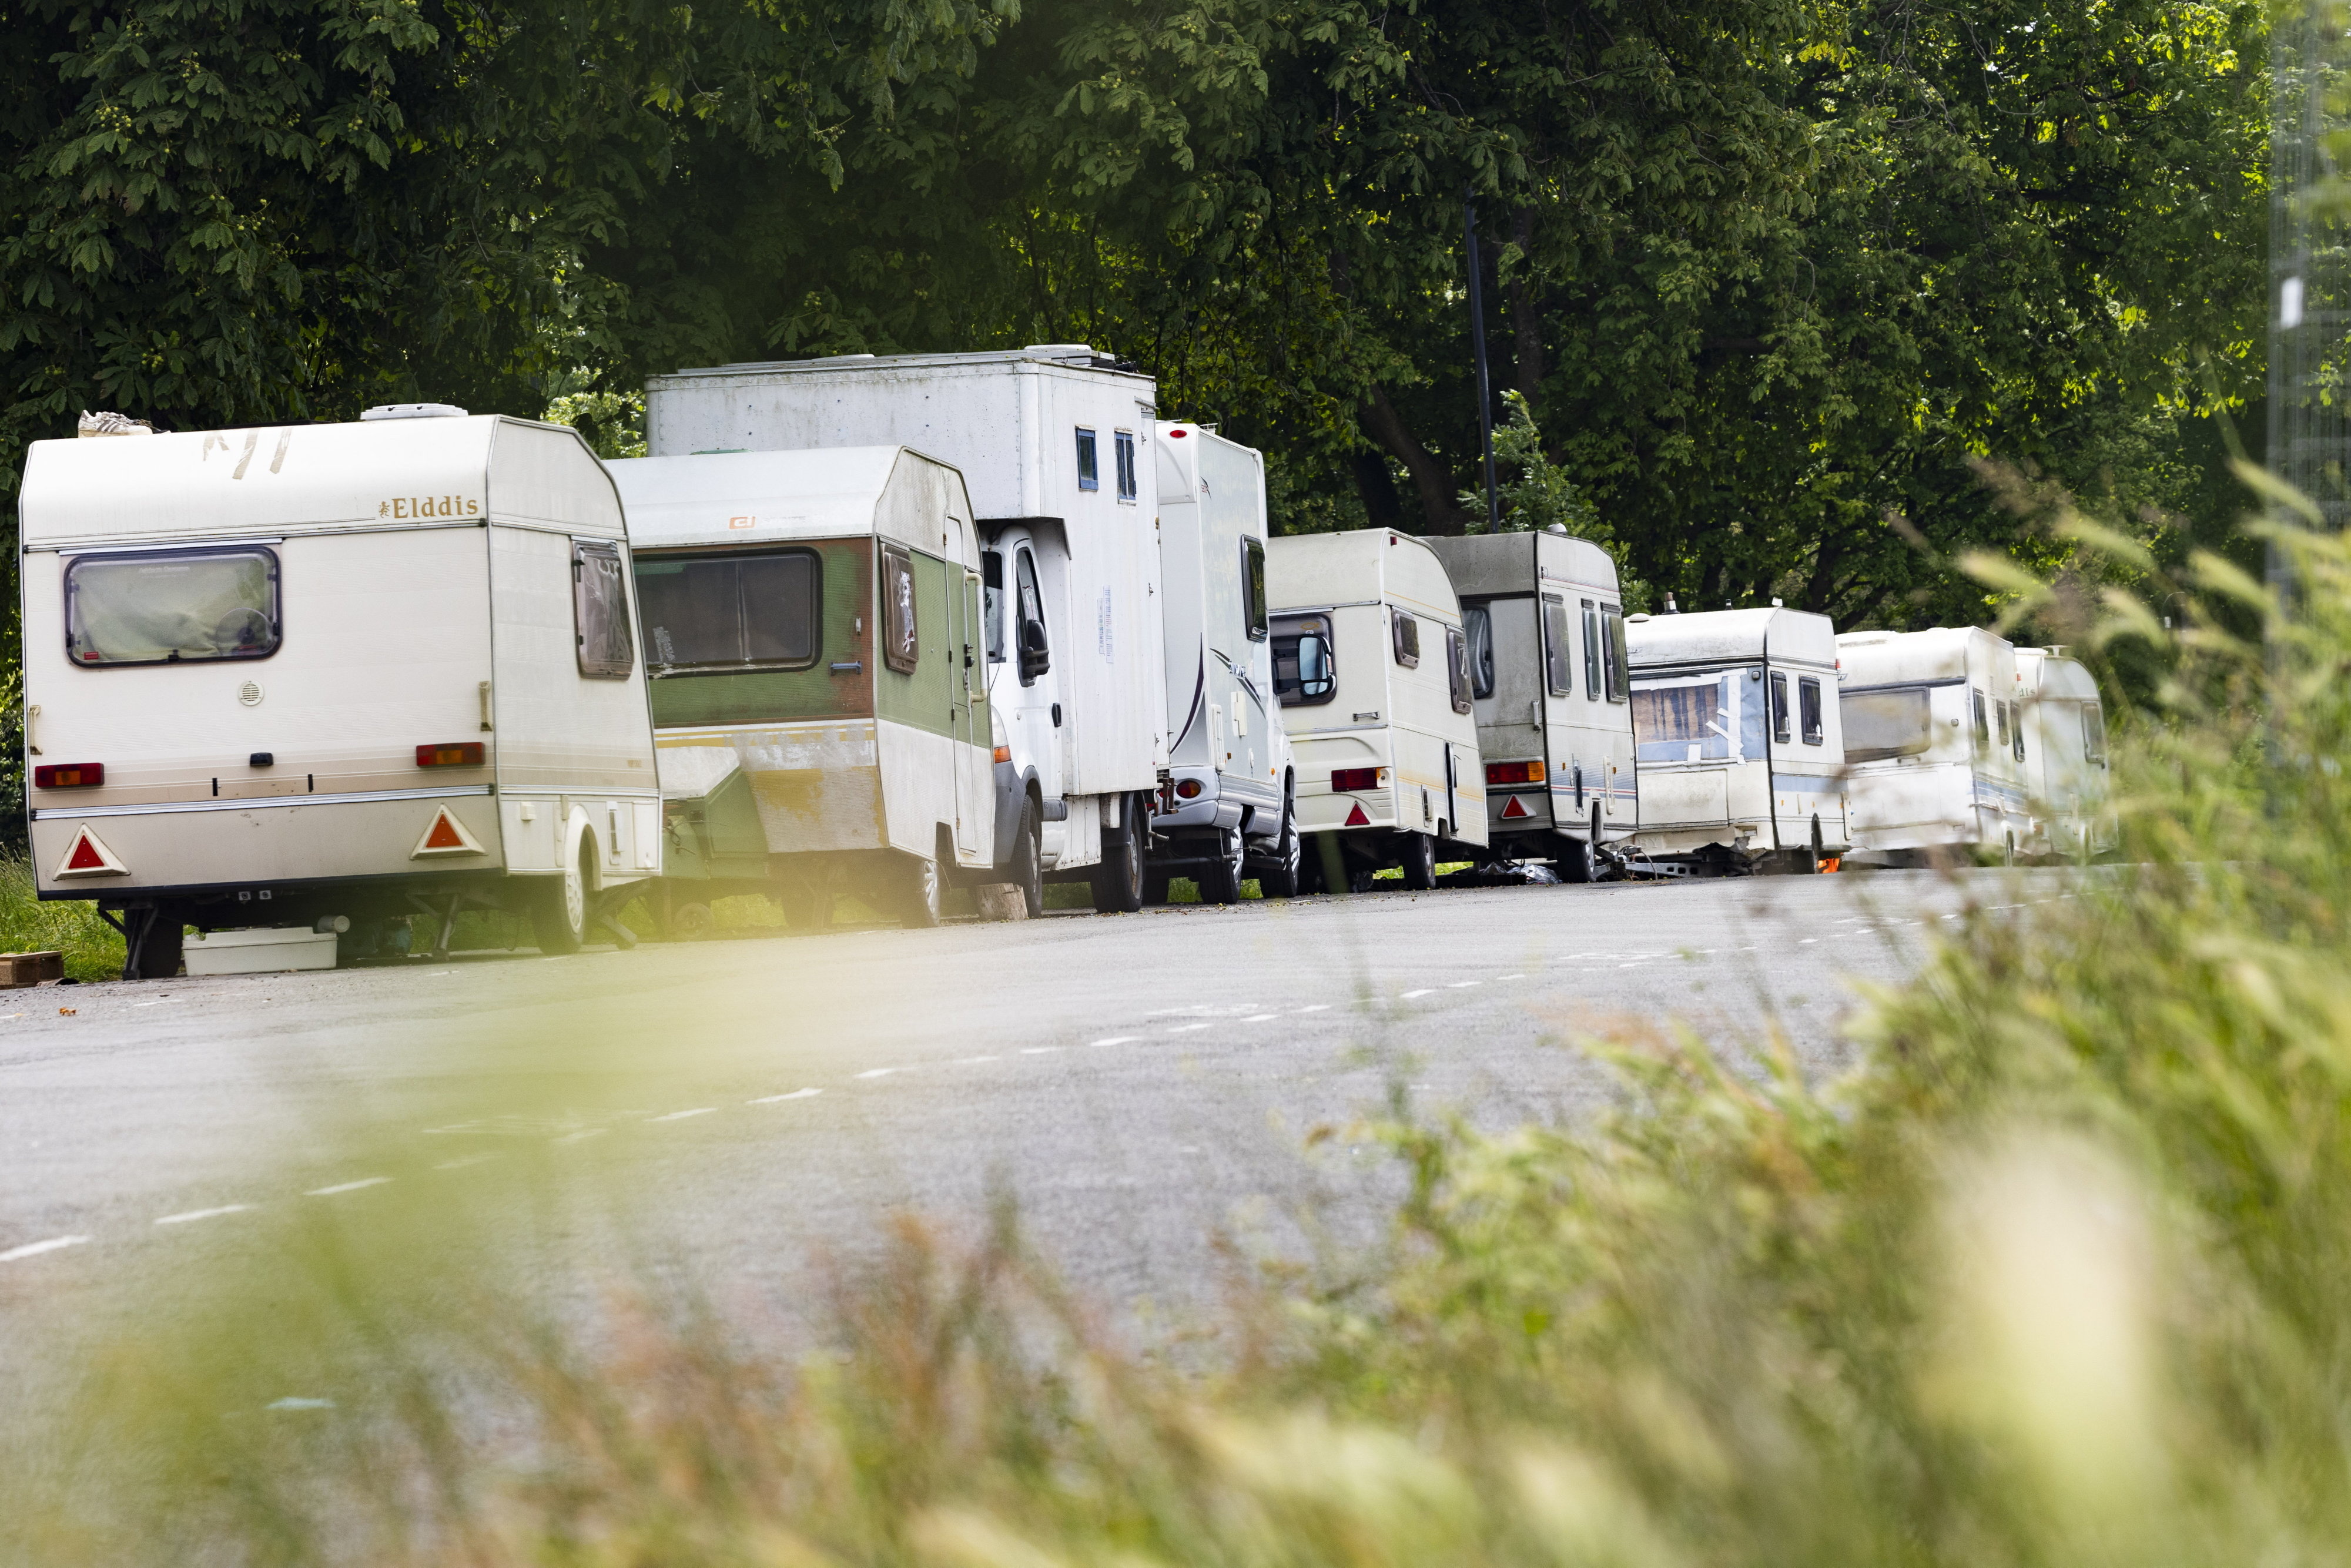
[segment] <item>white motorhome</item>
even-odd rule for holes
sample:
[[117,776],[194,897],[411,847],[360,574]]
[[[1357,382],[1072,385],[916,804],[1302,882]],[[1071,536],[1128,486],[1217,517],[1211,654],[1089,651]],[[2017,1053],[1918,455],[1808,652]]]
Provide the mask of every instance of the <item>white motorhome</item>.
[[611,480],[571,429],[411,404],[344,423],[37,442],[30,448],[19,497],[30,846],[42,899],[92,899],[126,930],[128,977],[176,973],[184,925],[215,929],[434,916],[444,946],[460,908],[497,907],[531,914],[543,950],[576,949],[597,912],[662,870],[661,813],[643,670],[632,638],[627,533]]
[[1544,531],[1428,538],[1459,596],[1486,786],[1492,847],[1505,859],[1553,861],[1568,882],[1591,882],[1613,863],[1601,851],[1629,839],[1639,823],[1639,803],[1624,647],[1622,601],[1614,561],[1604,549],[1556,526]]
[[2119,841],[2118,824],[2111,809],[2103,706],[2096,682],[2087,668],[2058,648],[2017,647],[2014,652],[2022,699],[2026,786],[2037,819],[2033,852],[2085,861],[2114,849]]
[[1774,607],[1627,618],[1626,629],[1642,817],[1636,842],[1651,860],[1699,871],[1817,870],[1823,859],[1842,856],[1850,842],[1842,777],[1845,758],[1838,701],[1836,638],[1826,616]]
[[1297,756],[1298,828],[1311,838],[1303,864],[1308,880],[1331,891],[1365,890],[1374,871],[1398,866],[1408,888],[1434,887],[1436,862],[1451,847],[1482,859],[1489,832],[1488,806],[1462,613],[1444,565],[1424,539],[1384,528],[1275,538],[1268,554],[1268,578],[1273,602],[1274,679]]
[[[958,468],[976,508],[984,579],[987,689],[1008,758],[994,829],[998,879],[1023,883],[1032,912],[1041,904],[1041,880],[1089,882],[1098,910],[1134,910],[1144,896],[1147,813],[1169,759],[1158,579],[1156,467],[1147,452],[1154,425],[1154,382],[1081,345],[1041,345],[1017,351],[831,359],[732,365],[653,377],[647,386],[649,450],[654,456],[904,444]],[[1036,868],[1020,863],[1033,842]]]
[[1268,530],[1261,455],[1194,423],[1158,425],[1155,442],[1161,532],[1166,711],[1173,721],[1168,775],[1153,804],[1151,897],[1164,899],[1167,878],[1179,873],[1194,877],[1205,902],[1238,901],[1244,878],[1254,873],[1268,896],[1289,896],[1298,891],[1300,852],[1291,749],[1276,692],[1268,583]]
[[795,924],[828,924],[837,893],[851,893],[914,925],[936,925],[946,883],[987,880],[996,858],[991,719],[984,683],[980,563],[971,506],[956,469],[905,447],[883,446],[642,458],[610,465],[632,519],[643,638],[674,857],[672,906],[747,890],[774,893]]
[[1847,735],[1850,795],[1857,863],[1907,864],[1958,852],[1987,852],[2007,858],[2031,852],[2035,834],[2026,769],[2029,748],[2015,651],[2006,640],[1979,628],[1938,628],[1910,632],[1862,632],[1838,637]]

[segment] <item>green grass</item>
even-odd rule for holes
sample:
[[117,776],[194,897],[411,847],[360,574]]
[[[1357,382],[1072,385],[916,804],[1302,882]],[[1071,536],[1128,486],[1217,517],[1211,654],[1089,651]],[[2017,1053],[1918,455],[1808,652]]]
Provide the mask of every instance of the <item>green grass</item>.
[[0,858],[0,952],[62,951],[68,977],[82,982],[119,978],[124,956],[123,938],[98,916],[94,901],[39,901],[32,864],[19,857]]
[[[1378,1245],[1239,1268],[1228,1310],[1178,1354],[1123,1342],[1029,1252],[1013,1213],[967,1247],[902,1224],[881,1262],[829,1290],[831,1333],[805,1359],[622,1246],[582,1279],[549,1281],[500,1270],[516,1215],[543,1205],[625,1217],[626,1163],[576,1170],[550,1151],[488,1166],[478,1187],[395,1186],[367,1210],[299,1210],[262,1268],[180,1274],[168,1300],[129,1303],[68,1429],[16,1432],[15,1561],[156,1563],[1144,1568],[1148,1565],[1610,1565],[2337,1563],[2351,1555],[2351,551],[2297,538],[2309,603],[2263,647],[2232,641],[2198,604],[2261,612],[2261,591],[2209,558],[2180,585],[2179,635],[2124,601],[2084,642],[2142,640],[2168,672],[2151,710],[2116,728],[2126,863],[2079,875],[2052,902],[1970,911],[1915,978],[1870,1000],[1860,1066],[1834,1082],[1807,1082],[1780,1042],[1709,1040],[1666,1026],[1568,1042],[1616,1064],[1622,1098],[1596,1120],[1483,1133],[1394,1100],[1305,1141],[1387,1149],[1405,1192]],[[1991,877],[1987,906],[2048,883]],[[270,1412],[287,1392],[332,1400],[332,1409]],[[577,1040],[549,1055],[592,1077]]]

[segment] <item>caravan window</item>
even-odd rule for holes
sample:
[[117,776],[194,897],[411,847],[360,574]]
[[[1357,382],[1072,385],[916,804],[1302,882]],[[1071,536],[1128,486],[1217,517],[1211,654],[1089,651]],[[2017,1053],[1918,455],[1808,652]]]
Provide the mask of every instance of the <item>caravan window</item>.
[[1840,704],[1845,758],[1851,764],[1922,754],[1931,747],[1931,704],[1928,690],[1923,687],[1884,687],[1843,694]]
[[2095,704],[2083,706],[2081,714],[2085,757],[2087,761],[2103,765],[2105,759],[2105,740],[2101,706]]
[[1491,616],[1487,605],[1479,603],[1464,607],[1464,629],[1471,689],[1475,698],[1487,698],[1493,695],[1495,678]]
[[1473,708],[1467,639],[1461,632],[1447,627],[1446,632],[1449,691],[1452,708],[1456,713],[1468,713]]
[[1569,619],[1563,601],[1555,596],[1544,595],[1541,601],[1546,689],[1552,695],[1565,696],[1573,693],[1572,660],[1573,649]]
[[1636,761],[1643,764],[1761,760],[1765,754],[1763,685],[1759,669],[1740,668],[1693,677],[1675,677],[1648,684],[1630,695]]
[[1973,737],[1976,750],[1980,753],[1987,749],[1990,745],[1986,699],[1982,693],[1970,688]]
[[1789,744],[1792,738],[1790,725],[1790,709],[1787,677],[1783,673],[1774,671],[1770,675],[1771,724],[1773,741],[1778,744]]
[[73,557],[65,569],[67,648],[70,663],[86,667],[265,658],[277,650],[281,633],[278,561],[275,552],[261,547],[226,549]]
[[1394,661],[1403,667],[1416,668],[1421,659],[1416,620],[1405,612],[1391,609]]
[[2010,723],[2010,704],[2004,701],[1998,701],[1993,704],[1995,716],[1998,743],[2001,748],[2007,749],[2011,744]]
[[1265,570],[1266,550],[1263,540],[1245,536],[1240,542],[1242,554],[1242,578],[1248,637],[1252,641],[1264,641],[1268,633],[1268,598]]
[[[1581,616],[1585,683],[1584,691],[1588,700],[1600,700],[1602,696],[1601,646],[1603,629],[1598,609],[1593,601],[1582,601]],[[1562,674],[1562,679],[1552,689],[1563,695],[1569,689]]]
[[1096,433],[1092,429],[1080,428],[1075,432],[1078,486],[1081,491],[1099,491],[1099,481]]
[[920,663],[914,570],[911,552],[903,547],[885,546],[880,550],[883,644],[882,651],[884,666],[899,674],[912,674]]
[[819,645],[820,568],[815,555],[804,549],[783,552],[638,558],[634,563],[650,672],[653,676],[754,669],[805,667],[814,662]]
[[1135,437],[1132,432],[1119,431],[1114,434],[1115,475],[1118,498],[1131,501],[1136,499],[1138,493]]
[[1627,701],[1629,662],[1622,609],[1604,606],[1603,616],[1605,633],[1603,651],[1606,698],[1611,704]]
[[1802,743],[1808,746],[1824,745],[1824,720],[1822,683],[1818,677],[1801,677],[1799,683],[1800,715]]
[[1281,706],[1318,706],[1333,700],[1336,690],[1334,652],[1330,621],[1322,615],[1280,617],[1273,622],[1271,629],[1272,666],[1277,700]]
[[634,657],[625,584],[618,547],[606,541],[573,540],[573,565],[577,658],[580,674],[592,679],[625,679],[633,672]]
[[2024,706],[2021,701],[2012,705],[2012,721],[2011,725],[2012,754],[2015,759],[2021,763],[2026,761],[2026,749],[2024,719]]

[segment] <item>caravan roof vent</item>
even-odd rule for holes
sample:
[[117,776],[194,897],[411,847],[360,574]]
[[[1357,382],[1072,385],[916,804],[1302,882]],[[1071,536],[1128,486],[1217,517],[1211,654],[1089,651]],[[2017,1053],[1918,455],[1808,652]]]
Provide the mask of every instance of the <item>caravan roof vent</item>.
[[360,415],[362,421],[468,416],[468,411],[455,405],[430,402],[381,404],[367,409]]

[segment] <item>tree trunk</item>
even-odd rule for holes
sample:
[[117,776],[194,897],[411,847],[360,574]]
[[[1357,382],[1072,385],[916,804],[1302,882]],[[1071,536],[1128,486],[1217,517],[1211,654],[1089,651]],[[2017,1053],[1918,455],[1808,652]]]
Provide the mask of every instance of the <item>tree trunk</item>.
[[1383,389],[1374,387],[1360,413],[1362,428],[1373,441],[1402,463],[1413,483],[1426,531],[1447,535],[1464,534],[1470,517],[1457,504],[1454,480],[1438,461],[1412,435]]
[[[1523,260],[1504,287],[1514,336],[1516,388],[1525,402],[1531,416],[1540,423],[1538,397],[1547,367],[1539,305],[1527,283],[1528,268]],[[1531,246],[1535,209],[1524,205],[1516,210],[1512,238],[1523,256]]]
[[1358,451],[1351,458],[1356,487],[1364,507],[1368,522],[1375,528],[1400,528],[1404,520],[1403,504],[1385,458],[1377,453]]

